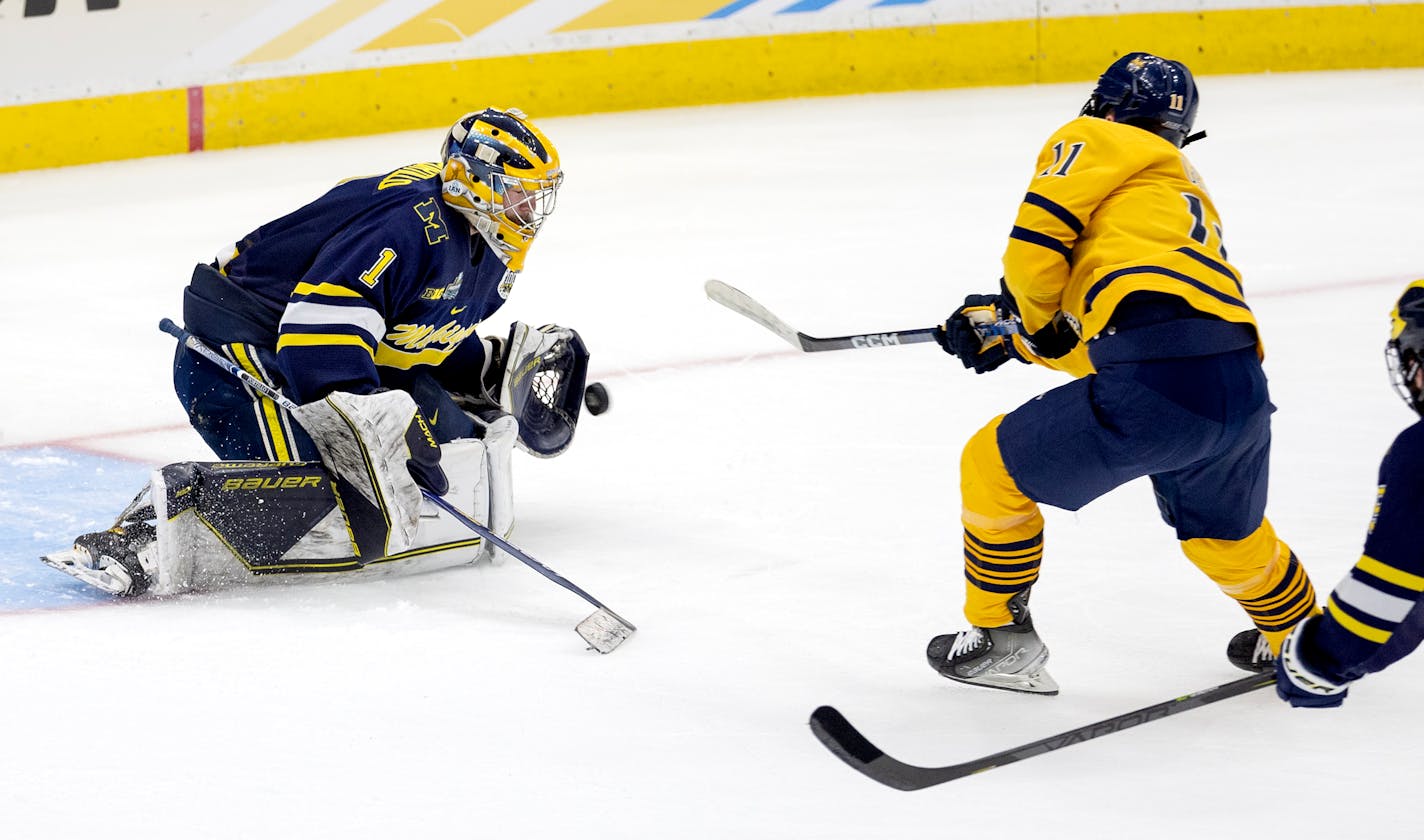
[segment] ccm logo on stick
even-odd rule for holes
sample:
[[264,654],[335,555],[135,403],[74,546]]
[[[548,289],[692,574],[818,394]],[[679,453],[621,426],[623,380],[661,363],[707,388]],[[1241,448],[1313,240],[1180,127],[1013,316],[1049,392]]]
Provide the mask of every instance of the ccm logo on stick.
[[851,344],[856,348],[873,347],[879,347],[897,345],[901,345],[897,333],[890,333],[886,334],[871,334],[852,337]]

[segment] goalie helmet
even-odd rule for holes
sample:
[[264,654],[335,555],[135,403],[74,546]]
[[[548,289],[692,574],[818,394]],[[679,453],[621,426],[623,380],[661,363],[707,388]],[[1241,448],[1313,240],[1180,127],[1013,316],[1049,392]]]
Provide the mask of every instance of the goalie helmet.
[[1424,384],[1421,380],[1421,374],[1424,370],[1424,280],[1416,280],[1408,285],[1391,312],[1391,336],[1386,346],[1386,358],[1395,389],[1412,409],[1424,417]]
[[547,137],[518,110],[489,108],[465,115],[450,128],[442,147],[442,179],[444,200],[460,212],[495,251],[510,271],[521,271],[528,250],[538,232],[554,208],[557,191],[563,179],[558,153]]
[[1191,73],[1183,63],[1165,59],[1143,52],[1134,52],[1119,58],[1103,72],[1094,90],[1079,114],[1105,118],[1111,110],[1114,121],[1137,126],[1158,135],[1180,148],[1198,137],[1190,136],[1198,105],[1198,92]]

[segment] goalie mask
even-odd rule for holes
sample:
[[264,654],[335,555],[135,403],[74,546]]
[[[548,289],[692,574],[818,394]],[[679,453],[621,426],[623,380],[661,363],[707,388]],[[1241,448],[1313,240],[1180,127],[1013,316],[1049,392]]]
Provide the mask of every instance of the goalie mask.
[[1386,358],[1395,389],[1412,409],[1424,417],[1424,385],[1421,381],[1421,374],[1424,370],[1424,280],[1416,280],[1408,285],[1391,313],[1391,337],[1386,346]]
[[550,324],[536,329],[520,321],[512,324],[508,341],[507,360],[500,396],[501,406],[516,418],[518,425],[518,446],[531,454],[546,458],[560,455],[572,441],[583,401],[589,354],[577,331]]
[[546,136],[518,110],[489,108],[463,116],[448,132],[442,147],[443,199],[462,214],[511,271],[521,271],[528,250],[538,232],[554,208],[557,191],[563,179],[557,152]]

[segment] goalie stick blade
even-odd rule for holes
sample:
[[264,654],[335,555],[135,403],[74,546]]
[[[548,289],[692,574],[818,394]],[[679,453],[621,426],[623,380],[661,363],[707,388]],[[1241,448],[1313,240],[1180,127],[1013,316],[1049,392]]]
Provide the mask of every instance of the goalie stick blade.
[[813,733],[830,751],[851,767],[877,782],[902,791],[919,790],[979,773],[1226,699],[1273,685],[1276,681],[1274,673],[1257,674],[1174,698],[1157,704],[963,763],[938,767],[922,767],[904,763],[886,754],[867,739],[837,710],[829,706],[818,707],[812,714],[809,722]]
[[633,634],[637,628],[607,609],[600,609],[586,618],[575,627],[576,631],[588,644],[590,648],[602,654],[607,654],[616,649]]

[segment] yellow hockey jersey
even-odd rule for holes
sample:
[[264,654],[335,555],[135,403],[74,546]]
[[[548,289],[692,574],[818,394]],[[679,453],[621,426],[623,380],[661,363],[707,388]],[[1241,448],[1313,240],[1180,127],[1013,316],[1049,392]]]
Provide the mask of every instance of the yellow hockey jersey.
[[1159,291],[1181,297],[1193,308],[1228,321],[1257,325],[1246,303],[1239,273],[1227,260],[1217,211],[1199,176],[1180,149],[1164,139],[1141,128],[1084,115],[1069,122],[1049,138],[1037,160],[1037,172],[1020,207],[1003,260],[1005,285],[1017,302],[1025,330],[1031,334],[1047,325],[1061,310],[1084,342],[1063,359],[1044,360],[1027,353],[1029,359],[1080,376],[1092,371],[1085,343],[1105,329],[1116,306],[1132,291]]

